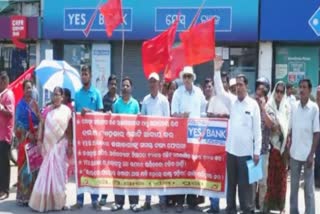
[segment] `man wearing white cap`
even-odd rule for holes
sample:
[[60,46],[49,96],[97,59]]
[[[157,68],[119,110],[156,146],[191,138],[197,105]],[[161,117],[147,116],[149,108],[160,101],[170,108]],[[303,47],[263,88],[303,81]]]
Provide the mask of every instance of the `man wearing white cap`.
[[236,78],[231,78],[229,82],[229,90],[232,94],[236,95]]
[[[167,98],[159,92],[160,88],[160,79],[158,74],[153,72],[154,73],[151,73],[148,79],[149,83],[150,94],[144,97],[142,104],[142,108],[141,113],[143,115],[160,116],[165,117],[169,117],[170,113],[169,102]],[[160,196],[160,209],[163,213],[167,211],[166,204],[166,197],[164,196]],[[147,196],[146,201],[143,208],[146,210],[151,209],[151,196]]]
[[[171,106],[172,115],[175,117],[194,118],[198,118],[206,116],[206,106],[207,102],[200,88],[193,84],[196,78],[196,76],[191,66],[186,66],[180,74],[180,78],[183,80],[183,84],[174,92],[172,101]],[[176,198],[177,205],[176,210],[177,213],[183,213],[183,206],[185,195],[177,195]]]

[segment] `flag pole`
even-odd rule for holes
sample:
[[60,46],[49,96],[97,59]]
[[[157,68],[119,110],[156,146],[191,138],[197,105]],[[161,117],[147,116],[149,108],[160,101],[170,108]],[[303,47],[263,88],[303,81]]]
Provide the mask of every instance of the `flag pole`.
[[122,42],[121,57],[121,68],[120,79],[120,83],[121,83],[123,79],[124,67],[124,57],[125,41],[125,34],[124,27],[124,23],[122,23]]
[[194,24],[194,22],[195,24],[199,16],[202,9],[206,2],[206,0],[203,0],[203,1],[194,17],[188,28],[188,31]]

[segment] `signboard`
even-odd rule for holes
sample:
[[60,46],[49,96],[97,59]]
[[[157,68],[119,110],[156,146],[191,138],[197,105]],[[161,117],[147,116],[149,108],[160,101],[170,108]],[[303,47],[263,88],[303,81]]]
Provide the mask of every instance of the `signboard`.
[[107,93],[108,89],[108,79],[111,73],[111,48],[110,44],[93,44],[92,47],[92,56],[91,60],[92,72],[92,82],[95,87],[99,90],[102,96],[103,96]]
[[260,40],[269,41],[320,41],[320,28],[319,24],[320,12],[318,9],[320,5],[320,1],[311,1],[306,4],[306,1],[302,0],[284,0],[280,1],[276,0],[261,0],[260,30]]
[[[124,25],[117,28],[112,36],[111,40],[121,40],[122,36],[121,33],[123,28],[126,40],[144,40],[152,38],[169,27],[177,17],[180,12],[180,17],[178,31],[186,30],[189,26],[203,1],[199,0],[188,1],[182,0],[170,1],[172,0],[132,0],[130,1],[123,1],[123,7]],[[94,0],[70,0],[63,1],[58,4],[53,1],[45,1],[44,6],[43,29],[45,39],[80,39],[103,40],[108,40],[105,32],[103,15],[98,10],[99,6],[98,4],[102,5],[106,1]],[[215,1],[207,1],[204,6],[197,21],[199,23],[206,21],[214,16],[216,20],[216,39],[222,41],[258,41],[258,16],[259,0],[217,0]],[[93,24],[87,35],[84,31],[88,25],[89,21],[94,16]],[[94,18],[95,10],[98,14]]]
[[300,80],[306,77],[310,79],[314,88],[318,86],[319,70],[319,48],[315,47],[305,47],[293,46],[291,47],[277,47],[276,50],[275,80],[277,81],[281,80],[287,83],[292,83],[297,88]]
[[228,121],[224,119],[191,119],[119,115],[108,115],[99,113],[89,114],[83,117],[77,112],[75,120],[75,145],[77,180],[78,192],[107,193],[136,195],[140,194],[146,195],[198,194],[213,197],[223,197],[226,189],[226,159],[225,144],[227,137],[227,127]]

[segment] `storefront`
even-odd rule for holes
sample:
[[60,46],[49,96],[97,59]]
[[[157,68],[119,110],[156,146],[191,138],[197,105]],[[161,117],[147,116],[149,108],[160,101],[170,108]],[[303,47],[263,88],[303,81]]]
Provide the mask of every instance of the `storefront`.
[[5,70],[8,72],[11,81],[15,80],[18,76],[30,66],[32,65],[36,65],[37,61],[36,54],[38,46],[37,45],[37,41],[39,37],[39,17],[26,17],[26,23],[24,26],[26,33],[26,37],[21,41],[26,44],[26,48],[22,49],[16,48],[16,45],[12,41],[12,35],[11,22],[10,17],[5,16],[1,16],[0,19],[0,70]]
[[302,0],[286,0],[282,1],[272,0],[261,0],[261,15],[260,19],[261,25],[260,40],[272,42],[272,48],[273,64],[272,75],[274,82],[281,80],[292,83],[297,88],[298,83],[302,78],[307,77],[311,79],[313,86],[313,93],[315,93],[315,89],[319,83],[320,37],[320,14],[319,1],[306,2]]
[[[99,12],[94,16],[99,0],[68,0],[58,5],[53,1],[44,1],[43,34],[45,44],[41,46],[41,58],[50,57],[65,60],[78,69],[82,64],[91,63],[93,70],[93,83],[105,92],[106,81],[111,72],[120,77],[122,45],[122,27],[117,28],[110,39],[106,36],[103,17]],[[207,1],[202,10],[197,21],[202,22],[214,17],[216,18],[216,47],[216,53],[223,56],[226,62],[222,69],[231,72],[231,76],[241,72],[248,76],[250,83],[250,89],[253,90],[258,63],[258,16],[259,0],[218,0],[216,1]],[[176,14],[180,13],[178,32],[188,29],[191,22],[203,0],[186,1],[182,0],[173,1],[169,0],[140,0],[138,1],[123,1],[123,7],[125,39],[124,66],[124,75],[130,76],[134,83],[134,96],[141,100],[147,92],[146,81],[142,71],[141,52],[142,41],[152,38],[168,28],[176,18]],[[195,67],[199,82],[212,75],[212,62],[204,64]],[[54,51],[50,56],[50,49]]]

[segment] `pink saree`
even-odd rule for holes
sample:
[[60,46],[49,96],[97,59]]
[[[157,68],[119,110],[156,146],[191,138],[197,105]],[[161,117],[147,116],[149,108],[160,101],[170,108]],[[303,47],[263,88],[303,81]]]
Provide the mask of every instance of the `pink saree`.
[[29,206],[36,211],[42,212],[58,210],[62,210],[66,202],[66,196],[65,192],[66,188],[67,164],[66,147],[67,149],[67,139],[65,135],[71,116],[71,111],[67,106],[61,105],[60,107],[50,110],[45,117],[43,148],[43,162],[40,168],[39,173],[34,186],[29,203]]

